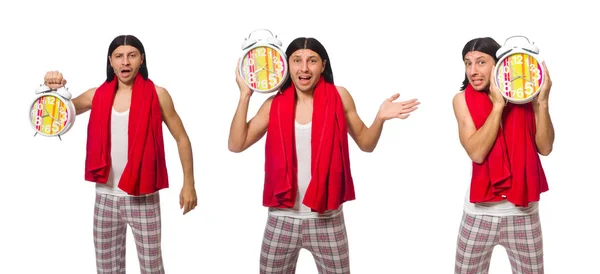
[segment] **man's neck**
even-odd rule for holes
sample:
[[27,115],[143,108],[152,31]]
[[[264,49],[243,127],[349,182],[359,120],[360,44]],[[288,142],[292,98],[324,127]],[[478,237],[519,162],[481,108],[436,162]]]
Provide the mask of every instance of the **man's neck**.
[[304,92],[296,90],[296,94],[297,102],[300,103],[311,103],[313,99],[314,90],[313,90],[309,92]]
[[125,83],[118,80],[117,87],[117,92],[131,92],[133,84],[133,82],[131,83]]

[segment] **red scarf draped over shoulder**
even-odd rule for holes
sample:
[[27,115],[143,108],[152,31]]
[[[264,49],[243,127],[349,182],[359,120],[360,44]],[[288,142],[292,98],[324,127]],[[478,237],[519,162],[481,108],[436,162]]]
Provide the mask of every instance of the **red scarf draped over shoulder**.
[[[131,195],[143,195],[153,193],[168,186],[168,179],[165,158],[162,128],[162,119],[159,101],[154,83],[138,74],[135,78],[133,83],[128,126],[128,160],[118,185],[120,189]],[[107,182],[111,166],[111,119],[114,99],[116,94],[118,81],[116,77],[112,81],[103,83],[96,91],[92,103],[92,107],[88,127],[86,160],[85,165],[85,180],[103,184]]]
[[[322,213],[328,210],[336,210],[342,203],[355,199],[354,187],[350,169],[347,126],[344,109],[340,95],[335,85],[325,82],[322,75],[314,89],[311,140],[311,179],[302,203],[317,212]],[[266,142],[265,157],[265,181],[263,195],[263,205],[267,207],[288,208],[294,207],[298,190],[297,179],[297,163],[295,141],[295,88],[293,82],[288,88],[274,97],[271,105]]]
[[[532,103],[525,104],[506,104],[502,116],[502,121],[495,141],[487,156],[481,164],[473,163],[473,168],[470,192],[470,199],[471,203],[501,201],[505,198],[516,206],[526,207],[531,202],[539,201],[541,193],[549,189],[539,156],[535,142],[536,124]],[[469,83],[465,91],[465,98],[470,114],[477,129],[482,127],[492,110],[493,106],[487,92],[475,91]]]

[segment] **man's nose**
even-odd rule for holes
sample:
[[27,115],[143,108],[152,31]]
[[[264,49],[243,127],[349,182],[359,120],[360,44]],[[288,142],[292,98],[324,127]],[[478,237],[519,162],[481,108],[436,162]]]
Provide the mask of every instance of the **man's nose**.
[[474,75],[478,73],[479,71],[477,67],[478,66],[472,65],[470,68],[469,73],[470,75]]
[[303,62],[301,68],[302,71],[308,71],[308,62]]

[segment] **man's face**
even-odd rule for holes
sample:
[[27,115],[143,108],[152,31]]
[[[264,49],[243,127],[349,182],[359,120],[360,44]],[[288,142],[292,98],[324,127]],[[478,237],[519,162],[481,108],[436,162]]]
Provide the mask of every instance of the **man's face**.
[[495,64],[493,57],[485,53],[477,51],[470,51],[465,55],[464,60],[465,68],[465,72],[469,82],[474,89],[480,91],[488,89],[490,84],[490,76]]
[[303,92],[312,92],[325,68],[326,62],[322,60],[320,56],[315,52],[309,49],[301,49],[294,52],[289,59],[290,75],[297,90]]
[[132,84],[143,62],[144,56],[140,53],[138,49],[132,46],[126,45],[118,46],[109,57],[110,64],[120,82],[127,84]]

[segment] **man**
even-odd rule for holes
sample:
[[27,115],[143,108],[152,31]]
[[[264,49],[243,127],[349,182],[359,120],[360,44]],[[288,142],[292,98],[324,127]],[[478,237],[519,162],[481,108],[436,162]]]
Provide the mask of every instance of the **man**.
[[[72,100],[78,115],[91,109],[88,129],[85,179],[96,183],[96,198],[94,214],[94,240],[98,273],[125,273],[125,246],[127,224],[131,226],[136,243],[141,273],[164,273],[161,249],[161,224],[159,190],[168,187],[168,179],[165,160],[162,130],[162,121],[166,124],[177,143],[185,180],[180,195],[180,205],[185,215],[197,205],[194,181],[191,145],[181,120],[174,108],[172,100],[166,89],[155,85],[149,78],[144,47],[136,37],[129,35],[123,35],[115,38],[110,44],[107,59],[107,79],[99,88],[92,88]],[[45,84],[53,90],[66,85],[66,80],[59,71],[47,72],[44,78]]]
[[554,129],[549,115],[548,100],[552,83],[545,65],[546,75],[538,96],[530,103],[519,105],[506,103],[495,83],[493,72],[496,61],[496,52],[501,46],[490,37],[473,39],[466,44],[462,52],[465,68],[465,78],[461,91],[453,98],[453,106],[458,125],[460,142],[473,162],[473,175],[464,206],[464,211],[457,242],[455,273],[487,273],[493,249],[498,243],[507,250],[513,273],[543,273],[543,250],[541,228],[538,210],[538,203],[541,193],[548,190],[546,179],[538,154],[547,155],[551,152],[554,140]]
[[343,87],[334,85],[331,62],[323,45],[314,38],[298,38],[291,42],[286,51],[289,67],[290,77],[282,87],[279,93],[267,99],[252,119],[247,122],[247,113],[252,90],[246,86],[238,71],[236,80],[240,90],[239,103],[231,125],[228,148],[233,152],[242,152],[266,135],[265,178],[263,205],[269,208],[269,216],[265,230],[260,263],[260,273],[294,273],[300,249],[305,248],[313,254],[319,273],[350,273],[348,243],[342,211],[342,203],[355,199],[348,152],[348,133],[362,151],[371,152],[375,149],[385,121],[394,118],[406,119],[419,103],[416,99],[400,102],[393,102],[400,97],[398,93],[384,101],[371,127],[367,127],[358,115],[351,94]]

